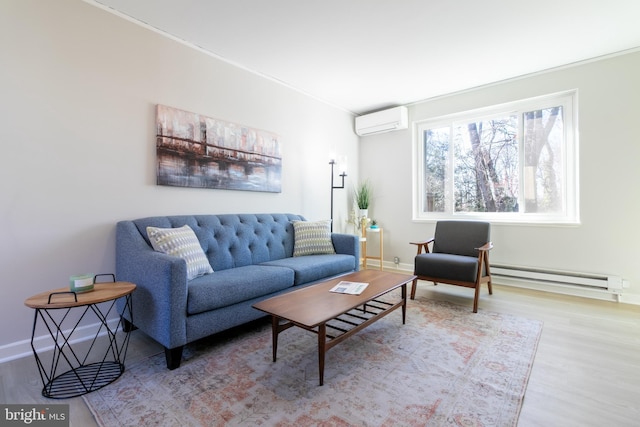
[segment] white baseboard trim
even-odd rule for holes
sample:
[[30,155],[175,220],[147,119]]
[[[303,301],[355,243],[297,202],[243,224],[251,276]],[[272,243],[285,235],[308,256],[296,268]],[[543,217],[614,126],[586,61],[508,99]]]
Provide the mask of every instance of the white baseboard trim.
[[498,278],[494,278],[492,282],[497,285],[508,286],[518,288],[528,289],[564,295],[575,296],[614,302],[621,302],[621,295],[612,293],[608,291],[600,289],[592,289],[575,286],[562,286],[555,284],[548,284],[534,281],[516,280],[511,280],[500,277]]
[[[388,270],[398,271],[409,274],[413,274],[413,268],[414,268],[413,264],[400,263],[396,265],[395,263],[388,261],[383,261],[383,269]],[[377,260],[368,260],[366,266],[371,269],[380,268],[380,262]]]
[[[31,344],[31,339],[27,339],[0,346],[0,364],[9,361],[26,357],[33,357],[33,350]],[[78,327],[73,334],[73,339],[68,342],[72,345],[81,342],[93,339],[96,335],[96,331],[102,324],[97,322],[92,324]],[[38,353],[52,350],[54,346],[52,338],[49,334],[34,337],[33,343]],[[108,321],[109,329],[114,330],[118,324],[119,318],[113,318]],[[100,337],[107,334],[103,327],[103,332],[100,333]],[[63,332],[67,337],[71,330],[66,330]]]

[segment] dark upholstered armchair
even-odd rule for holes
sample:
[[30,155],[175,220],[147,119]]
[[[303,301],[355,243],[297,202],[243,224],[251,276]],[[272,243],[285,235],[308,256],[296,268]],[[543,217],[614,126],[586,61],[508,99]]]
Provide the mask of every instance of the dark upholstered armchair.
[[[492,288],[488,253],[493,246],[490,240],[490,224],[486,222],[474,221],[439,221],[436,225],[434,237],[428,240],[410,243],[418,246],[415,260],[414,273],[417,277],[413,282],[411,292],[411,299],[414,299],[418,279],[430,281],[437,285],[438,282],[467,287],[475,289],[473,312],[477,313],[480,285],[487,282],[489,294],[492,294]],[[433,243],[431,253],[429,249],[429,243]]]

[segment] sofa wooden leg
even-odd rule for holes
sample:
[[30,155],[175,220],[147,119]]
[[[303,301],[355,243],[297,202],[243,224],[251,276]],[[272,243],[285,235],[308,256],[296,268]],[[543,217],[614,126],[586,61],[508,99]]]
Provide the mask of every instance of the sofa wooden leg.
[[128,333],[133,331],[138,328],[136,326],[124,317],[121,317],[122,322],[122,326],[123,332],[124,332]]
[[165,357],[168,370],[173,370],[179,367],[181,362],[182,354],[184,346],[180,346],[172,349],[165,348]]

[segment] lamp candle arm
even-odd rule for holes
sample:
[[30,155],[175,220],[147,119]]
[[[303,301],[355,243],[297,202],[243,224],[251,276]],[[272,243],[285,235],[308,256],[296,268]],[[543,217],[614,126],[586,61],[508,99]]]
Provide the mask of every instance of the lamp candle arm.
[[334,167],[336,163],[333,159],[329,163],[331,166],[331,221],[330,228],[333,233],[333,212],[334,200],[333,193],[334,189],[345,189],[345,177],[348,175],[344,171],[339,175],[341,178],[341,185],[337,186],[334,183]]

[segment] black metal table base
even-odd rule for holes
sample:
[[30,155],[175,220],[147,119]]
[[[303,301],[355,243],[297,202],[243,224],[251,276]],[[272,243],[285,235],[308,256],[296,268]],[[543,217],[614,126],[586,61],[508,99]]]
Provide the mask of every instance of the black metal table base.
[[[119,321],[113,329],[109,328],[108,319],[111,313],[117,312],[116,300],[100,303],[107,307],[103,311],[98,304],[90,304],[79,308],[84,308],[80,318],[72,322],[72,328],[63,329],[72,308],[49,309],[39,308],[35,312],[31,344],[43,384],[42,395],[49,398],[62,399],[80,396],[99,389],[115,381],[125,370],[124,362],[128,346],[130,335],[123,327],[122,315],[126,310],[132,319],[131,294],[125,296],[126,302],[122,311],[118,316]],[[73,336],[83,319],[87,319],[90,314],[94,314],[100,324],[85,355],[81,355],[71,347]],[[45,353],[39,355],[34,341],[39,318],[53,340],[54,346],[49,365],[44,363]],[[108,342],[104,355],[100,352],[98,340],[101,335],[106,335]],[[62,316],[56,317],[53,313],[62,310],[66,310]],[[58,373],[66,368],[66,372]]]

